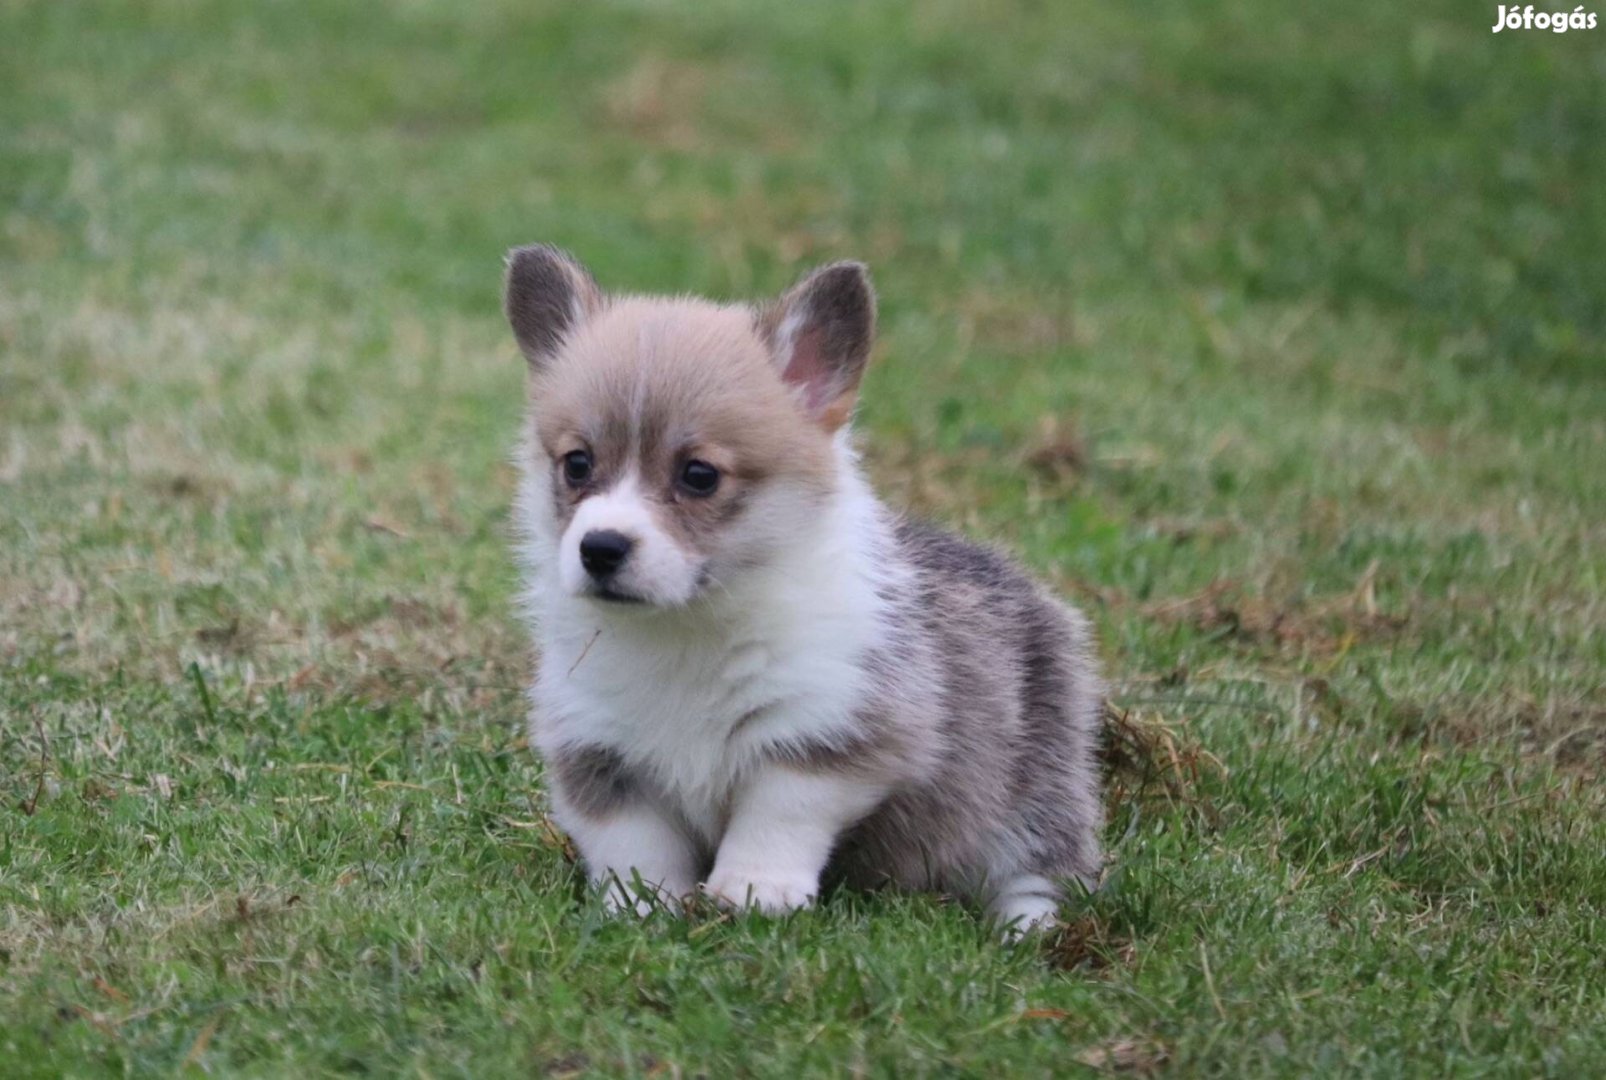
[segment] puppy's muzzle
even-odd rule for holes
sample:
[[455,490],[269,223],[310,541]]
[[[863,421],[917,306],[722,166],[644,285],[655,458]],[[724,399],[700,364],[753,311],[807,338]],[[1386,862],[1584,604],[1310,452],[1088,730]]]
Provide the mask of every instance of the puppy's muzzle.
[[636,542],[630,537],[615,530],[595,530],[585,533],[579,543],[581,564],[588,575],[599,584],[604,584],[623,566]]

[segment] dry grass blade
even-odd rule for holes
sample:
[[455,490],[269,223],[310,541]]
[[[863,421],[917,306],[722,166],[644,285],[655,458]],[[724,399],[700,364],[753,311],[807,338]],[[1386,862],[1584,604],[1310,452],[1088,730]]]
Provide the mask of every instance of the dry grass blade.
[[1120,708],[1107,704],[1105,714],[1103,760],[1109,784],[1109,804],[1112,809],[1134,799],[1162,798],[1168,805],[1197,809],[1213,820],[1216,814],[1198,790],[1207,771],[1223,777],[1227,771],[1218,758],[1193,739],[1183,724],[1143,710]]
[[1122,1073],[1147,1076],[1157,1073],[1170,1057],[1169,1050],[1156,1040],[1144,1038],[1123,1038],[1091,1047],[1077,1054],[1075,1059],[1082,1064],[1102,1072]]
[[40,742],[40,760],[33,793],[18,805],[24,815],[32,817],[36,812],[38,805],[43,796],[46,786],[49,751],[49,742],[42,721],[35,715],[34,721]]
[[1052,966],[1060,970],[1103,971],[1114,967],[1130,965],[1136,955],[1132,940],[1112,934],[1107,920],[1089,912],[1063,924],[1046,937],[1044,944],[1045,955]]

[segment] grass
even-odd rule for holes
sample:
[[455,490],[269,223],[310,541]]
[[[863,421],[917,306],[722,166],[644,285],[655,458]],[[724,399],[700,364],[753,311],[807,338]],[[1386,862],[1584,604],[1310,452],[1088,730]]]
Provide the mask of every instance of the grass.
[[[8,1076],[128,1073],[501,1075],[1065,1072],[1578,1076],[1606,1056],[1606,277],[1606,64],[1592,34],[1490,34],[1491,16],[1454,4],[1291,7],[1253,0],[1066,8],[1020,2],[737,4],[19,2],[0,5],[0,1056]],[[522,369],[496,311],[500,252],[534,238],[572,246],[614,287],[756,296],[828,257],[868,258],[883,296],[883,335],[860,426],[870,465],[889,499],[1016,548],[1096,618],[1113,684],[1110,880],[1041,948],[999,949],[971,913],[924,897],[839,895],[794,919],[609,921],[578,901],[577,875],[544,819],[540,769],[518,736],[526,651],[512,616],[507,511]]]

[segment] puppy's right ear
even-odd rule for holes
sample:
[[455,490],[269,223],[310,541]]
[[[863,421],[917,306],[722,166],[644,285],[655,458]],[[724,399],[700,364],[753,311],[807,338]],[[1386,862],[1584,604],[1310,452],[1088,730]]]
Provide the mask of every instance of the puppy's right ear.
[[876,317],[876,298],[864,264],[846,261],[822,266],[806,276],[774,304],[758,313],[758,329],[769,345],[784,382],[794,389],[808,416],[828,431],[834,431],[848,421],[871,349]]
[[602,294],[588,271],[569,254],[550,245],[538,244],[513,249],[506,256],[504,311],[519,345],[533,372],[547,363],[568,334],[592,316],[603,304]]

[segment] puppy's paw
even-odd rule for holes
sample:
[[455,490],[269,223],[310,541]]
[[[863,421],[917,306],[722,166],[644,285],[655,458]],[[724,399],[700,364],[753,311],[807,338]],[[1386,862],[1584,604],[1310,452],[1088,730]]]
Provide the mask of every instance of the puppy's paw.
[[1059,926],[1059,920],[1053,912],[1029,916],[1017,916],[1009,921],[997,923],[1000,940],[1007,945],[1016,944],[1026,940],[1045,936]]
[[[1050,881],[1034,876],[1027,876],[1013,883],[1019,889],[1028,889],[1028,892],[1006,892],[988,905],[988,910],[1006,942],[1013,942],[1052,930],[1058,923],[1058,895],[1051,891]],[[1042,892],[1030,892],[1039,888]]]
[[751,871],[736,871],[716,869],[702,889],[723,906],[738,908],[755,908],[767,914],[780,914],[811,905],[817,890],[817,878],[804,875],[790,875],[763,870]]

